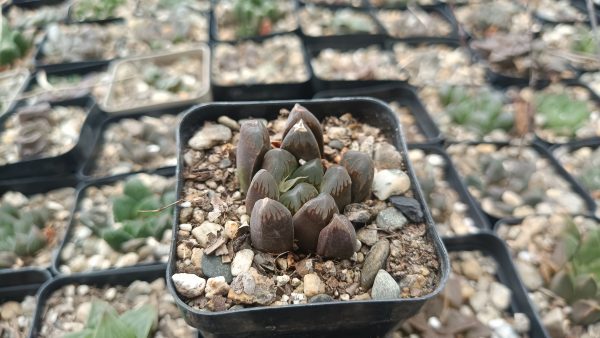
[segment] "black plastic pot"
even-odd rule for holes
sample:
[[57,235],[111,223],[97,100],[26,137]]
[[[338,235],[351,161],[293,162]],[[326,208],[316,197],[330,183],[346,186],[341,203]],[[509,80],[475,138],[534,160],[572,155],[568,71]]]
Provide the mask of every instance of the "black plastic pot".
[[[98,109],[94,100],[90,96],[60,101],[50,102],[51,106],[76,106],[83,107],[87,110],[87,115],[81,128],[79,138],[75,146],[65,153],[57,156],[22,161],[0,166],[0,175],[1,179],[28,178],[43,176],[66,175],[76,173],[79,168],[89,155],[99,126],[105,115]],[[9,116],[16,112],[17,107],[13,111],[5,115],[1,121],[2,127]],[[0,131],[5,128],[1,127]]]
[[20,7],[29,8],[35,8],[47,5],[55,5],[64,2],[64,0],[12,0],[12,4]]
[[7,301],[21,301],[26,295],[33,295],[37,292],[41,285],[51,279],[51,275],[47,270],[35,269],[22,269],[17,271],[13,271],[8,273],[0,272],[0,304]]
[[[107,118],[102,124],[97,127],[98,131],[90,141],[93,145],[90,150],[90,155],[80,169],[78,173],[79,180],[92,180],[100,177],[94,176],[93,171],[96,165],[98,157],[103,149],[105,141],[104,134],[109,126],[113,124],[118,123],[124,119],[139,119],[145,116],[154,117],[159,117],[165,115],[176,115],[186,110],[191,106],[188,105],[183,105],[165,109],[161,109],[148,112],[138,113],[116,114]],[[128,174],[153,171],[165,168],[169,168],[169,166],[157,168],[146,168],[135,172],[125,173]],[[173,138],[175,138],[176,129],[173,125]]]
[[[85,182],[79,184],[77,188],[76,198],[74,207],[70,217],[69,224],[62,242],[53,258],[51,269],[52,273],[56,275],[62,274],[60,268],[62,261],[62,253],[65,247],[70,240],[76,224],[77,214],[80,209],[82,199],[86,196],[86,190],[91,187],[98,187],[115,183],[121,181],[136,174],[122,174]],[[153,171],[147,171],[144,173],[159,175],[167,177],[173,176],[175,170],[174,166],[169,168],[164,168]],[[135,267],[139,266],[142,267],[161,265],[163,263],[157,262],[144,263],[136,264]],[[111,268],[101,271],[119,271],[120,268]],[[77,273],[80,274],[87,274],[92,272]]]
[[[408,84],[400,82],[392,85],[386,85],[374,86],[366,88],[359,88],[343,90],[334,90],[319,92],[313,97],[318,98],[351,97],[365,96],[376,98],[386,102],[395,102],[402,107],[407,107],[415,119],[416,124],[419,130],[427,139],[426,143],[442,143],[442,138],[441,133],[427,112],[424,106],[419,98],[415,88]],[[409,140],[407,144],[411,144]]]
[[449,252],[465,251],[479,251],[494,259],[497,267],[497,276],[499,281],[511,290],[511,306],[510,308],[513,313],[523,313],[530,319],[530,329],[529,336],[533,338],[548,338],[550,337],[541,323],[538,315],[530,301],[528,294],[519,277],[508,250],[505,244],[502,240],[492,233],[480,233],[460,237],[444,238],[443,240],[446,247]]
[[[596,207],[594,200],[589,195],[561,165],[555,157],[551,154],[550,150],[538,141],[537,140],[532,143],[522,147],[529,147],[534,149],[540,157],[547,160],[557,175],[565,180],[570,186],[574,193],[576,193],[585,203],[587,212],[591,214],[593,213]],[[516,222],[521,220],[523,218],[509,217],[500,217],[489,213],[484,210],[478,200],[477,201],[481,209],[488,218],[491,225],[495,224],[502,219],[503,219],[509,222]],[[516,147],[516,145],[505,142],[467,142],[463,143],[473,146],[481,144],[491,144],[497,146],[499,149],[508,146]],[[447,145],[458,144],[458,142],[452,142]],[[461,180],[463,184],[467,185],[461,176]]]
[[377,15],[377,10],[384,10],[388,9],[399,10],[406,10],[406,6],[402,7],[387,6],[379,7],[374,7],[375,9],[373,16],[377,21],[389,38],[399,40],[424,39],[440,37],[457,40],[459,36],[459,31],[458,24],[454,16],[452,11],[447,4],[439,3],[432,5],[427,5],[417,6],[421,9],[431,15],[437,16],[451,25],[452,29],[448,35],[442,36],[432,36],[415,34],[416,35],[399,38],[393,36],[388,33],[384,25],[382,24]]
[[124,268],[112,271],[85,273],[69,276],[60,276],[45,284],[43,286],[37,295],[38,299],[34,318],[32,328],[29,334],[29,338],[39,337],[40,331],[43,325],[44,315],[46,311],[46,304],[48,300],[54,292],[68,285],[74,284],[81,285],[88,285],[92,287],[103,287],[108,285],[115,286],[119,285],[124,286],[128,285],[135,281],[143,281],[150,282],[155,280],[164,276],[165,264],[145,267],[136,267]]
[[[0,180],[0,200],[7,191],[16,191],[28,196],[51,191],[56,189],[70,187],[76,187],[77,181],[74,176],[62,176],[58,177],[31,178],[10,180]],[[4,282],[5,280],[10,283],[8,276],[24,276],[23,279],[27,279],[28,274],[25,272],[33,270],[37,271],[39,269],[26,267],[25,268],[13,269],[0,269],[0,288],[7,286]],[[62,245],[63,238],[57,246]],[[44,269],[44,273],[49,273],[48,270]],[[48,268],[51,266],[45,266],[42,268]],[[0,291],[0,299],[2,297]],[[17,286],[19,283],[15,283]]]
[[[348,40],[343,37],[336,36],[322,37],[310,41],[306,44],[310,62],[319,55],[321,51],[329,48],[344,52],[356,50],[373,46],[377,46],[383,51],[392,53],[390,45],[386,43],[386,38],[382,35],[364,36],[358,35],[351,40]],[[378,85],[393,84],[405,81],[389,80],[359,80],[355,81],[347,80],[328,80],[320,77],[315,73],[313,68],[313,84],[316,92],[335,90],[340,90],[360,88],[365,88]]]
[[[274,100],[297,99],[306,99],[311,97],[314,93],[311,81],[313,77],[312,67],[310,65],[310,60],[304,47],[302,53],[305,61],[305,65],[308,72],[308,78],[306,81],[294,83],[275,83],[267,84],[261,83],[247,84],[222,85],[215,82],[214,72],[211,68],[211,87],[214,101],[234,101],[257,100]],[[269,38],[262,37],[246,39],[257,43],[261,43]],[[211,57],[213,61],[216,57],[215,48],[216,44],[212,44]],[[214,68],[214,61],[210,66]]]
[[[200,311],[187,305],[176,292],[171,279],[176,270],[177,222],[174,222],[174,234],[167,274],[168,288],[174,296],[188,324],[197,328],[206,337],[275,337],[313,337],[317,336],[348,337],[374,337],[383,335],[417,312],[424,302],[433,297],[444,287],[449,271],[449,264],[447,254],[437,233],[414,172],[407,156],[407,149],[398,119],[388,106],[380,101],[368,98],[337,99],[302,101],[283,101],[228,103],[218,103],[196,106],[190,109],[180,124],[178,139],[177,195],[181,196],[184,182],[183,175],[183,153],[188,141],[197,129],[206,121],[215,121],[220,115],[226,115],[234,119],[253,118],[275,119],[281,108],[290,108],[296,103],[300,103],[312,112],[320,120],[327,116],[339,116],[350,111],[360,122],[366,122],[380,129],[400,151],[412,183],[414,196],[424,208],[428,237],[434,243],[440,262],[440,281],[435,291],[424,297],[406,299],[333,302],[273,307],[259,307],[223,312],[214,312]],[[177,205],[175,215],[178,220],[180,209]]]

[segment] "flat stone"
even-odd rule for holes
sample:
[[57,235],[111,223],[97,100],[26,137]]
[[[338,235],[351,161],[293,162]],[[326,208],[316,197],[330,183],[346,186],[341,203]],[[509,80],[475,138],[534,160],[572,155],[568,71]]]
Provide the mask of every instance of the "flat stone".
[[348,205],[344,209],[344,215],[354,224],[362,225],[366,224],[371,221],[372,215],[368,209],[368,207],[361,203],[353,203]]
[[390,207],[383,210],[377,215],[376,222],[378,227],[384,229],[391,231],[401,230],[408,222],[407,218],[399,211],[396,208]]
[[396,208],[405,216],[412,222],[418,223],[422,222],[423,218],[423,212],[420,203],[416,199],[407,197],[399,196],[393,196],[389,199],[392,204]]
[[210,124],[206,123],[199,131],[197,131],[194,135],[188,142],[188,145],[192,148],[196,150],[204,150],[209,149],[218,144],[229,141],[231,139],[232,135],[231,129],[223,125],[219,124]]
[[222,263],[221,256],[209,255],[204,254],[202,257],[202,261],[201,266],[203,275],[210,278],[215,277],[223,276],[227,282],[231,282],[233,280],[233,276],[231,270],[230,264]]
[[206,248],[209,243],[209,234],[214,234],[215,238],[222,229],[221,225],[214,223],[209,222],[205,222],[200,225],[196,227],[192,230],[192,234],[197,240],[201,247]]
[[237,276],[243,273],[248,271],[251,266],[252,262],[253,262],[254,254],[253,250],[249,249],[245,249],[238,251],[235,255],[231,264],[231,273],[233,276]]
[[326,294],[319,294],[314,296],[309,299],[309,303],[314,303],[331,302],[335,300],[330,296]]
[[376,243],[378,239],[377,234],[377,230],[375,229],[363,228],[359,230],[358,230],[356,234],[358,240],[366,245],[371,246],[375,244]]
[[311,297],[325,292],[325,286],[317,274],[313,273],[305,275],[303,280],[304,286],[304,293],[307,297]]
[[395,299],[399,297],[400,293],[400,287],[391,275],[381,268],[377,273],[374,282],[371,292],[371,297],[374,299]]
[[375,278],[378,271],[384,267],[385,263],[390,251],[390,245],[388,241],[384,239],[382,239],[375,244],[371,249],[367,255],[363,264],[361,271],[361,277],[360,284],[363,289],[369,289],[373,284]]
[[399,195],[403,194],[409,190],[411,185],[410,179],[406,173],[399,169],[385,169],[377,172],[374,177],[372,189],[376,197],[380,200],[384,200],[393,195]]
[[200,296],[204,291],[206,284],[206,280],[194,274],[182,273],[178,273],[171,276],[176,289],[179,293],[188,298],[194,298]]
[[233,130],[239,130],[240,128],[240,126],[237,121],[227,116],[223,115],[224,116],[220,116],[217,121],[227,127]]

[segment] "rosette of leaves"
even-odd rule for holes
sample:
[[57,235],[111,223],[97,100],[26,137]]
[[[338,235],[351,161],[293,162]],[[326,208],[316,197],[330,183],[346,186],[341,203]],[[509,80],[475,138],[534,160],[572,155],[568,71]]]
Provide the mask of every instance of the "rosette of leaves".
[[262,251],[277,253],[293,250],[294,239],[303,252],[315,252],[322,256],[344,259],[351,256],[354,252],[356,237],[354,226],[346,217],[340,214],[348,204],[364,201],[370,194],[374,173],[373,161],[367,154],[356,151],[349,151],[344,154],[340,164],[334,164],[325,170],[321,161],[321,155],[323,151],[323,134],[319,120],[307,109],[299,105],[295,105],[288,116],[280,148],[272,148],[266,126],[257,119],[242,123],[236,157],[237,175],[242,192],[246,193],[246,209],[250,216],[250,235],[253,246]]
[[237,31],[238,37],[247,37],[259,35],[266,35],[271,33],[272,29],[272,24],[283,16],[283,13],[279,10],[278,1],[274,0],[235,0],[233,14],[239,29]]
[[541,123],[542,128],[551,129],[559,135],[564,136],[575,136],[576,131],[585,124],[588,120],[591,113],[585,101],[578,100],[571,98],[567,93],[539,93],[535,98],[536,116]]
[[78,0],[73,6],[73,15],[75,19],[80,21],[87,20],[99,20],[111,18],[115,16],[115,13],[118,7],[125,4],[125,0]]
[[502,94],[485,87],[479,88],[472,91],[468,88],[460,86],[449,86],[440,90],[440,100],[454,123],[461,125],[480,136],[480,137],[488,134],[495,130],[500,130],[509,131],[513,128],[514,118],[512,114],[503,108],[504,104]]
[[9,268],[14,265],[17,257],[32,257],[48,244],[48,239],[44,230],[46,223],[51,216],[51,210],[44,208],[39,208],[31,210],[19,209],[7,203],[0,206],[0,268]]
[[556,294],[564,299],[572,307],[571,318],[576,324],[587,325],[600,321],[600,294],[598,288],[600,280],[600,236],[600,228],[589,229],[582,234],[572,219],[568,219],[566,228],[555,248],[552,259],[556,271],[548,287]]
[[102,210],[98,208],[92,208],[80,216],[81,223],[89,227],[94,233],[102,238],[116,251],[124,251],[131,246],[124,245],[133,240],[151,237],[160,240],[165,230],[170,227],[172,204],[176,199],[173,191],[158,193],[153,192],[140,179],[134,178],[127,181],[124,185],[123,194],[112,198],[112,219]]
[[94,299],[92,303],[84,329],[78,332],[65,335],[63,338],[146,338],[151,336],[152,331],[156,328],[158,320],[158,312],[156,308],[148,304],[146,304],[138,308],[129,310],[121,314],[109,304],[103,301]]
[[0,66],[6,66],[11,64],[25,55],[31,46],[31,44],[20,31],[13,29],[9,26],[9,20],[3,16],[0,38]]

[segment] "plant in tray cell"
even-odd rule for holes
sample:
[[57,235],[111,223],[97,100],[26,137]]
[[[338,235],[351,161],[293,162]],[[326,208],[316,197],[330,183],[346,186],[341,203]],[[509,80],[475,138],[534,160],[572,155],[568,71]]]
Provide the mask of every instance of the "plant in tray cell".
[[567,93],[540,93],[535,97],[536,119],[542,127],[550,129],[563,136],[574,136],[577,130],[585,124],[591,113],[588,108],[587,102],[571,98]]
[[597,42],[592,31],[583,27],[577,27],[576,34],[571,46],[573,52],[583,54],[593,55],[597,55],[599,51]]
[[493,91],[487,88],[482,88],[472,91],[465,87],[453,86],[443,88],[440,92],[440,99],[446,110],[453,122],[463,126],[476,133],[480,136],[486,135],[495,130],[499,130],[510,131],[513,127],[514,119],[512,114],[505,109],[502,94]]
[[266,126],[258,120],[251,120],[242,124],[237,151],[237,175],[242,191],[246,193],[246,209],[250,215],[250,234],[252,245],[262,251],[277,253],[293,250],[294,238],[304,252],[315,252],[322,256],[338,258],[349,258],[354,252],[356,237],[354,226],[345,216],[339,214],[347,204],[364,201],[370,195],[374,174],[374,165],[369,155],[356,151],[347,151],[343,156],[339,165],[333,165],[324,170],[321,160],[323,149],[323,133],[320,123],[316,117],[304,107],[296,104],[288,117],[280,148],[271,149],[271,144]]
[[580,325],[588,325],[600,321],[600,295],[599,291],[600,279],[600,235],[600,229],[596,228],[581,232],[572,220],[567,220],[567,226],[560,240],[555,247],[552,257],[552,261],[555,272],[549,286],[551,290],[572,306],[571,320]]
[[172,204],[174,200],[174,192],[170,191],[159,194],[153,192],[141,180],[133,178],[125,182],[122,195],[112,198],[112,219],[100,208],[92,208],[80,215],[80,221],[108,243],[115,251],[126,251],[126,243],[135,239],[153,237],[157,239],[161,238],[165,230],[169,228],[171,219]]
[[52,231],[46,228],[46,224],[51,215],[51,210],[42,207],[32,210],[19,209],[7,203],[0,206],[0,268],[9,268],[14,265],[17,258],[32,257],[43,248],[51,241]]
[[99,338],[103,337],[108,338],[145,338],[150,337],[158,322],[158,312],[156,308],[151,305],[147,304],[137,308],[129,310],[121,314],[109,304],[103,301],[93,299],[84,329],[78,332],[67,334],[63,338],[90,338],[95,337]]
[[9,19],[2,17],[0,40],[0,67],[2,67],[10,65],[25,55],[31,46],[31,43],[19,30],[13,29],[9,26]]
[[234,0],[234,18],[238,25],[238,37],[246,37],[260,35],[267,35],[271,33],[273,23],[284,15],[280,11],[276,0]]
[[73,15],[75,19],[80,21],[87,20],[98,20],[110,18],[115,16],[116,11],[121,5],[125,4],[125,0],[79,0],[74,3],[73,8]]

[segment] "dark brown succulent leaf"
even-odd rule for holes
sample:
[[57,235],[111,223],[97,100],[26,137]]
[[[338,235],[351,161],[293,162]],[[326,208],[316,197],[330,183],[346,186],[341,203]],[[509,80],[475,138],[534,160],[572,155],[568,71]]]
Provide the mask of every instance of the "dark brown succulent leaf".
[[308,201],[317,196],[318,192],[315,187],[307,183],[299,183],[290,190],[280,195],[280,202],[286,207],[294,214]]
[[302,177],[306,177],[305,182],[309,183],[316,187],[320,187],[324,173],[323,167],[320,159],[317,158],[307,162],[295,170],[291,176],[291,178]]
[[293,154],[296,159],[300,160],[309,161],[313,159],[322,157],[318,144],[312,131],[306,126],[304,121],[301,120],[294,124],[282,141],[281,148],[286,150]]
[[279,148],[275,148],[268,151],[264,156],[262,164],[262,169],[269,171],[277,182],[281,182],[289,176],[294,172],[298,166],[298,163],[295,157],[289,152],[283,149]]
[[572,306],[571,318],[575,324],[576,323],[580,325],[589,325],[600,321],[600,304],[597,300],[589,299],[584,300],[580,300],[576,302]]
[[323,178],[320,188],[320,192],[330,194],[335,200],[339,210],[344,210],[345,206],[351,203],[351,195],[352,181],[347,171],[343,166],[337,165],[333,165],[327,169]]
[[251,212],[256,202],[257,201],[266,197],[276,200],[280,199],[279,198],[279,192],[278,185],[271,173],[264,169],[260,169],[254,176],[249,187],[245,201],[246,208],[246,212],[249,213]]
[[264,198],[256,202],[252,211],[250,219],[250,234],[252,246],[257,249],[265,252],[276,253],[281,253],[293,249],[293,239],[294,237],[291,213],[284,205],[270,198]]
[[352,185],[351,194],[353,203],[362,202],[370,196],[374,175],[374,165],[370,156],[363,152],[351,150],[344,154],[341,161],[341,165],[345,167],[352,181]]
[[295,104],[295,105],[289,114],[283,134],[283,139],[285,137],[295,124],[301,120],[303,120],[306,125],[312,132],[319,146],[319,150],[322,155],[323,153],[324,144],[323,139],[323,134],[322,127],[318,119],[307,109],[299,104]]
[[356,232],[351,222],[344,216],[339,214],[335,214],[328,225],[322,229],[319,235],[317,247],[317,254],[324,257],[343,259],[349,258],[353,255],[356,242]]
[[320,232],[330,221],[334,214],[340,213],[334,200],[328,193],[322,193],[305,203],[294,215],[292,221],[294,228],[295,237],[298,241],[299,247],[306,252],[315,252]]
[[248,189],[251,180],[255,172],[260,168],[264,155],[270,148],[270,144],[268,131],[265,125],[258,120],[248,120],[241,124],[239,141],[237,146],[236,155],[236,165],[237,175],[240,185],[240,190],[245,193]]

